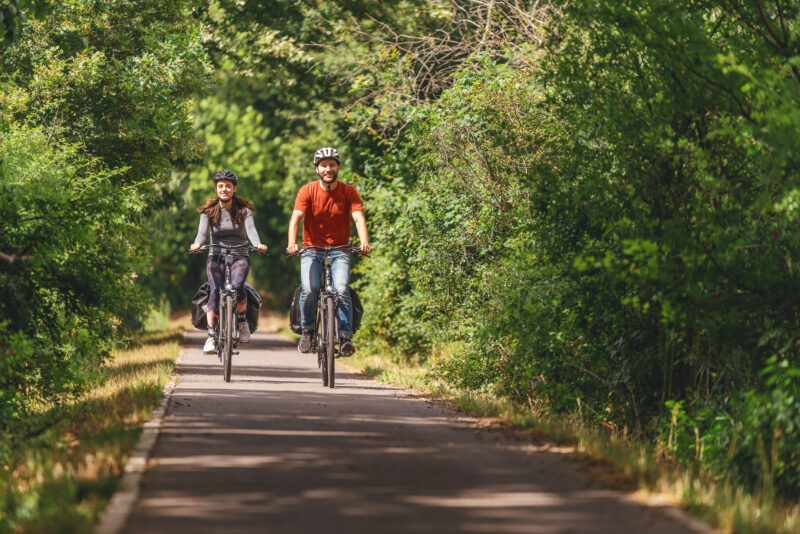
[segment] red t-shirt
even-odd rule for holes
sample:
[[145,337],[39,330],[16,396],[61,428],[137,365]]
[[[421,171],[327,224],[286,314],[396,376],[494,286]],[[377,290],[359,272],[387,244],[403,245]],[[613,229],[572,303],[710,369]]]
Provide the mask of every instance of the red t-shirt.
[[300,210],[305,213],[303,225],[303,246],[337,246],[347,244],[350,240],[350,218],[352,212],[363,211],[362,202],[355,188],[339,181],[337,187],[329,192],[321,187],[318,180],[302,187],[298,193],[295,203],[294,210]]

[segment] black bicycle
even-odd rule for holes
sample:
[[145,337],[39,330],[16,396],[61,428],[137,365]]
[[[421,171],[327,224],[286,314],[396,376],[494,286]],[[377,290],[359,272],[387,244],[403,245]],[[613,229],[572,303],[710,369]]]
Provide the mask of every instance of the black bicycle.
[[239,335],[236,308],[238,296],[231,283],[231,266],[237,258],[230,253],[237,249],[246,248],[251,252],[258,252],[258,248],[246,244],[242,245],[229,245],[214,244],[202,246],[190,253],[198,253],[213,247],[220,251],[217,255],[221,256],[224,262],[224,284],[219,290],[219,310],[217,323],[215,328],[217,353],[219,358],[223,365],[223,377],[226,382],[230,382],[233,355],[239,353],[234,351],[238,344]]
[[323,263],[323,283],[320,287],[317,304],[314,338],[317,342],[317,353],[318,365],[321,369],[323,386],[334,388],[335,380],[335,357],[339,353],[338,346],[340,342],[338,312],[338,296],[334,289],[331,268],[333,259],[329,253],[340,250],[368,256],[357,247],[349,245],[319,247],[315,246],[309,246],[301,248],[296,252],[288,255],[302,256],[305,251],[310,250],[326,252]]

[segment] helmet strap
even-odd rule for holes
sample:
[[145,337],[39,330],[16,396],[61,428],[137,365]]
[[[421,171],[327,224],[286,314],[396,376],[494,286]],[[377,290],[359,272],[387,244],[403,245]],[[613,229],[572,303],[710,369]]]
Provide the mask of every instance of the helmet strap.
[[327,182],[320,177],[320,180],[322,184],[326,191],[331,192],[338,179],[338,176],[334,176],[333,180],[331,182]]
[[225,203],[229,203],[232,208],[232,204],[235,197],[235,192],[228,201],[223,201],[218,195],[218,201],[219,203],[221,208],[226,209],[231,209],[229,208],[224,208]]

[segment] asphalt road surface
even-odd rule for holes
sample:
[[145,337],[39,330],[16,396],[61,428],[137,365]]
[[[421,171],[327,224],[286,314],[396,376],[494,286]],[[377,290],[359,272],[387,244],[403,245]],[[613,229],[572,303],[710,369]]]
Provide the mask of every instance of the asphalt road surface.
[[630,502],[618,493],[596,487],[560,455],[541,451],[503,431],[476,431],[458,415],[399,390],[345,372],[339,367],[335,389],[323,388],[315,356],[299,354],[294,345],[278,335],[257,333],[234,359],[231,383],[224,383],[218,358],[201,353],[204,332],[187,333],[187,349],[163,427],[143,480],[141,495],[123,533],[437,533],[672,533],[691,532],[658,510]]

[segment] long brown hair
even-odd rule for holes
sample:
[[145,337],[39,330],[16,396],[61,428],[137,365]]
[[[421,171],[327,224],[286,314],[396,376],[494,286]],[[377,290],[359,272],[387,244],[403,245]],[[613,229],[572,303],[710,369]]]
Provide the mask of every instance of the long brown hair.
[[[245,199],[237,196],[232,197],[231,211],[233,212],[233,222],[240,225],[244,220],[246,216],[246,209],[254,210],[251,203]],[[212,225],[216,225],[220,219],[221,208],[218,196],[209,200],[197,209],[197,213],[207,214]]]

